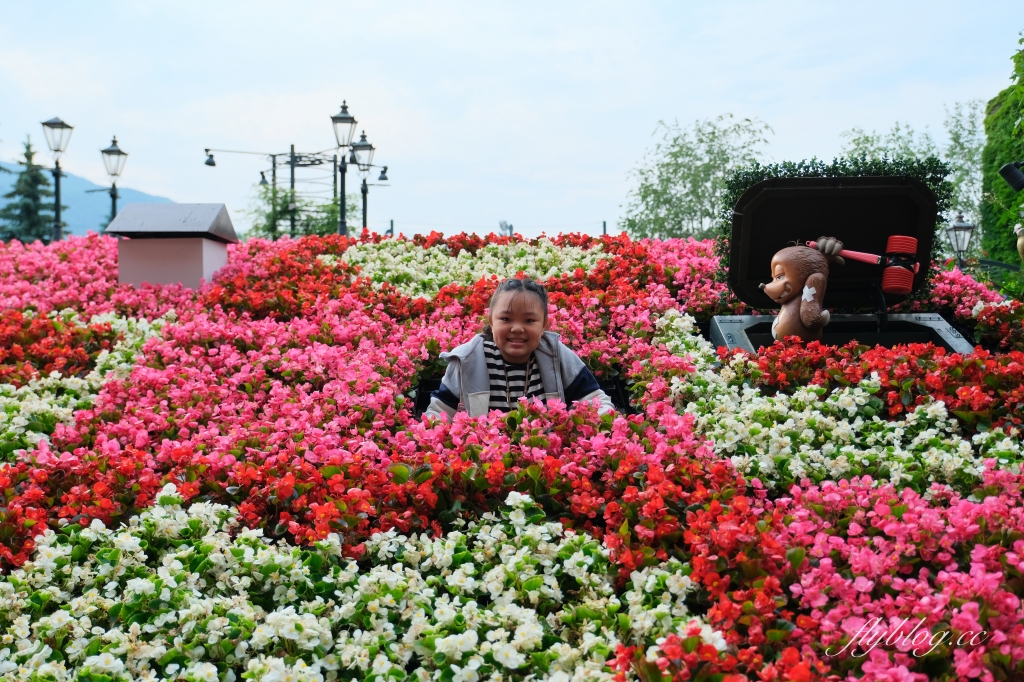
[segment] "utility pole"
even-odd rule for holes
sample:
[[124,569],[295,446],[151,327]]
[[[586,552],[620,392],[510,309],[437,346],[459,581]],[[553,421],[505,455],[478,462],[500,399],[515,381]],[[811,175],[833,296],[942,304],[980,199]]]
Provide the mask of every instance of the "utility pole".
[[120,196],[117,189],[116,182],[113,182],[110,190],[111,202],[111,216],[110,220],[111,222],[116,218],[117,212],[117,200]]
[[276,162],[277,154],[271,154],[272,166],[272,187],[271,224],[272,240],[276,241],[277,237],[278,223],[278,212],[279,208],[277,192],[277,183]]
[[606,221],[602,221],[602,223],[603,235],[607,235],[607,228]]
[[333,187],[333,198],[336,202],[338,198],[338,158],[337,154],[332,156]]
[[55,183],[54,224],[53,233],[51,239],[51,243],[61,240],[63,235],[61,216],[61,200],[60,179],[63,174],[61,170],[58,158],[55,162],[53,173]]
[[340,154],[339,171],[340,184],[339,207],[339,214],[338,235],[347,236],[346,201],[346,184],[347,164],[344,152],[344,148]]
[[362,199],[362,215],[363,229],[367,229],[367,202],[368,188],[365,177],[363,178],[361,187]]
[[296,160],[295,147],[293,143],[290,147],[290,195],[289,199],[290,223],[290,236],[294,239],[296,232],[296,210],[295,179]]

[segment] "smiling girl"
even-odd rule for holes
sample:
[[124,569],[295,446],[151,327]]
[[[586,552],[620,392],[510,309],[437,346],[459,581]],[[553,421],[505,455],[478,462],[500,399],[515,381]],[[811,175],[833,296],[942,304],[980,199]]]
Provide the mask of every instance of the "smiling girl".
[[557,333],[546,331],[548,299],[546,289],[535,281],[524,279],[509,279],[502,282],[490,299],[487,324],[483,332],[450,352],[440,354],[449,364],[439,389],[431,393],[431,402],[425,413],[436,417],[444,414],[450,417],[464,409],[471,417],[486,414],[491,410],[510,411],[521,397],[560,400],[569,405],[578,401],[599,401],[599,413],[615,411],[610,399],[600,388],[594,376],[578,356],[562,344]]

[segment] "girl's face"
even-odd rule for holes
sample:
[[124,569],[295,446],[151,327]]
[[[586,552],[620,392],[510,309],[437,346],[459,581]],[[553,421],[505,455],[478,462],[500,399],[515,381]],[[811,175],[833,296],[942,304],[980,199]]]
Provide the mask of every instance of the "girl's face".
[[514,364],[522,364],[527,362],[531,354],[539,345],[545,327],[545,318],[539,297],[531,292],[505,292],[496,299],[489,312],[489,321],[494,341],[506,362]]

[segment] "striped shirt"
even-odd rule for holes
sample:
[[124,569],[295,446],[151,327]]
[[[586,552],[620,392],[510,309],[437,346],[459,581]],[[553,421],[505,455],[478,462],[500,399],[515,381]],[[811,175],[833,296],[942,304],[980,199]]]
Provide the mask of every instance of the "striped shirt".
[[540,372],[533,354],[526,364],[514,364],[505,362],[494,341],[484,340],[484,351],[489,375],[490,393],[489,409],[508,412],[524,394],[524,385],[527,379],[527,372],[529,368],[529,389],[525,394],[529,397],[537,396],[543,399],[544,391]]

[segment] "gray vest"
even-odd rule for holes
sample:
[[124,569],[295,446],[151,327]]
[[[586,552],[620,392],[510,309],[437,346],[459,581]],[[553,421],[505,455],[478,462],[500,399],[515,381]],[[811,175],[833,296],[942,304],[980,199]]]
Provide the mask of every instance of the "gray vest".
[[[482,334],[448,352],[441,353],[440,357],[451,365],[457,362],[460,376],[460,386],[447,386],[451,390],[457,393],[470,416],[487,415],[490,401],[490,382],[485,355]],[[585,365],[578,356],[562,344],[557,333],[546,331],[542,336],[540,343],[534,354],[541,376],[545,400],[565,400],[565,387],[575,379]]]

